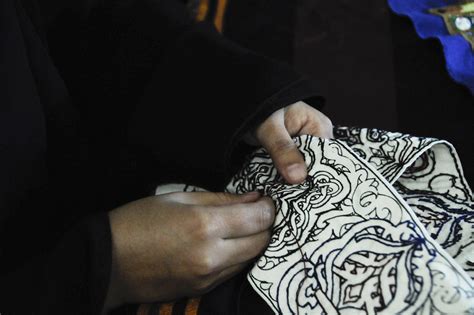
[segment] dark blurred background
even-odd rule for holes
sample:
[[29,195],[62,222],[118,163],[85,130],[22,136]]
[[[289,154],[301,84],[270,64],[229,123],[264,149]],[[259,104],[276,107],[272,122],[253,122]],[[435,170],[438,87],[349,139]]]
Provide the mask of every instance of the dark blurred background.
[[[467,178],[472,188],[474,184],[474,100],[468,89],[452,81],[447,72],[441,46],[437,40],[423,40],[418,37],[410,20],[396,15],[391,12],[386,1],[374,0],[351,1],[347,0],[326,1],[318,0],[198,0],[191,1],[197,11],[201,4],[201,19],[213,19],[224,35],[246,47],[291,64],[297,69],[317,81],[327,102],[324,112],[338,125],[370,127],[444,139],[454,144],[461,158]],[[202,7],[203,3],[208,5],[205,11]]]

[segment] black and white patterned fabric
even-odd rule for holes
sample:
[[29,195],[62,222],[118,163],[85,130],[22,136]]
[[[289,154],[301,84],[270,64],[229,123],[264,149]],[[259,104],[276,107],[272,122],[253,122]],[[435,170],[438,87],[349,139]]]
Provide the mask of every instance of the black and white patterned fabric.
[[[256,150],[227,186],[226,191],[239,194],[257,190],[272,198],[276,205],[277,213],[269,246],[247,275],[248,280],[255,290],[277,314],[474,314],[474,234],[474,202],[472,192],[463,176],[461,165],[453,147],[445,141],[427,138],[421,138],[373,129],[338,127],[335,131],[335,139],[328,140],[306,135],[293,138],[308,165],[308,178],[301,184],[288,186],[277,172],[267,152],[263,149]],[[192,191],[201,189],[194,187],[178,185],[167,191]],[[166,190],[166,185],[157,188],[158,195]]]

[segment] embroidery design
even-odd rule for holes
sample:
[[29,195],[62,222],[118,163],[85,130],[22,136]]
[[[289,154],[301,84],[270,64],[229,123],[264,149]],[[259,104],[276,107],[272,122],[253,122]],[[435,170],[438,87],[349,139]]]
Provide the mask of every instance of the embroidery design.
[[293,139],[305,158],[309,173],[306,181],[298,185],[287,185],[279,175],[265,149],[256,150],[228,185],[226,191],[236,193],[258,190],[274,200],[277,210],[270,245],[247,275],[247,279],[255,290],[277,314],[474,314],[474,270],[473,243],[474,205],[472,193],[463,175],[459,160],[453,147],[447,142],[429,138],[421,138],[373,129],[340,127],[335,129],[336,140],[328,140],[310,136],[300,136]]

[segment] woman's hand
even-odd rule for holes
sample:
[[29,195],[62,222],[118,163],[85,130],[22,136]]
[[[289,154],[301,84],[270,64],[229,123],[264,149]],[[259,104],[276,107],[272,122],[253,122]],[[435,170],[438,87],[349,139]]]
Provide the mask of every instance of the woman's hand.
[[275,112],[260,125],[256,129],[253,133],[247,135],[244,139],[248,144],[263,146],[269,153],[278,171],[288,183],[293,184],[301,183],[307,177],[307,169],[302,156],[291,137],[305,134],[312,135],[324,138],[333,138],[332,123],[329,118],[319,111],[310,106],[305,103],[300,101]]
[[112,235],[112,272],[108,295],[104,306],[105,311],[125,303],[136,303],[172,300],[182,297],[201,295],[237,273],[266,248],[270,237],[270,231],[274,218],[274,204],[270,198],[261,196],[257,193],[238,195],[223,193],[199,192],[172,193],[141,199],[109,212]]

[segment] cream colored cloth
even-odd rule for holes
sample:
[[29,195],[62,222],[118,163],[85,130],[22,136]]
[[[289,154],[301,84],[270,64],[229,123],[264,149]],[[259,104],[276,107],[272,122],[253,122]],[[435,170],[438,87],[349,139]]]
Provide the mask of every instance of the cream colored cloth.
[[[309,136],[301,136],[294,139],[306,162],[309,173],[306,181],[298,185],[287,185],[278,174],[267,152],[263,148],[255,151],[241,170],[229,183],[226,190],[237,194],[258,190],[274,200],[277,210],[271,241],[263,256],[258,259],[247,278],[254,289],[277,314],[464,314],[474,312],[474,270],[473,243],[474,205],[472,193],[462,173],[461,165],[453,147],[448,142],[427,138],[421,138],[373,129],[347,128],[335,128],[336,140],[327,140]],[[164,192],[202,190],[191,185],[159,186],[156,194]]]

